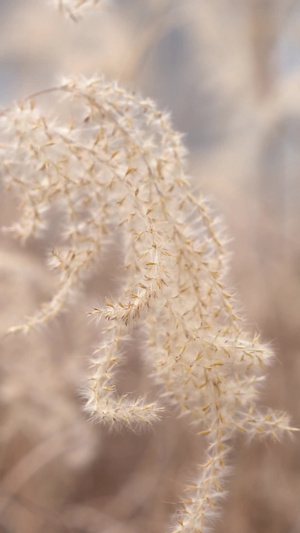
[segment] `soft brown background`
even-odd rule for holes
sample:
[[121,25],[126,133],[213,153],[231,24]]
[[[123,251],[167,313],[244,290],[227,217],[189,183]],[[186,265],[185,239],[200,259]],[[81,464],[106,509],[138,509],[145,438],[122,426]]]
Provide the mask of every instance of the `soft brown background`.
[[[230,238],[231,264],[230,281],[237,290],[246,325],[274,345],[275,359],[261,397],[262,404],[289,411],[294,426],[300,427],[300,262],[299,232],[300,228],[300,1],[281,0],[118,0],[76,24],[62,18],[46,0],[1,0],[0,5],[0,100],[3,106],[36,91],[57,84],[63,75],[103,73],[156,100],[161,108],[171,111],[175,127],[186,134],[185,140],[190,152],[190,179],[204,191],[223,218]],[[1,338],[0,408],[1,412],[0,454],[0,533],[23,533],[53,532],[162,533],[182,494],[184,484],[192,479],[203,452],[203,443],[184,422],[175,420],[169,410],[163,422],[144,434],[110,434],[85,420],[79,393],[92,352],[100,333],[85,315],[113,287],[112,256],[98,269],[76,302],[59,320],[26,338]],[[229,533],[300,533],[300,442],[297,436],[278,444],[237,439],[232,454],[233,474],[228,483],[229,494],[217,531]],[[52,293],[53,279],[45,265],[49,243],[55,243],[55,230],[44,243],[29,242],[25,248],[1,235],[0,243],[0,332],[21,321]],[[138,337],[131,348],[119,382],[119,389],[141,393],[152,388],[139,357]],[[0,188],[0,223],[6,225],[17,218],[16,202]]]

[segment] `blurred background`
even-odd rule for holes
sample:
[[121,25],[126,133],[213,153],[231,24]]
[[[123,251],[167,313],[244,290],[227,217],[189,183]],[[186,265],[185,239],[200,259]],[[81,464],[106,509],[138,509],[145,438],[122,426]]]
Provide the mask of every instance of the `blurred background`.
[[[216,213],[221,214],[230,240],[231,263],[230,282],[236,289],[248,330],[261,333],[262,340],[271,342],[276,355],[260,403],[291,413],[292,425],[300,428],[300,240],[300,0],[275,0],[115,0],[90,13],[77,23],[62,17],[47,0],[0,0],[0,103],[3,107],[34,92],[57,85],[63,76],[102,73],[155,100],[160,108],[171,112],[174,127],[184,133],[189,153],[189,170],[192,182],[207,195]],[[3,337],[8,327],[19,323],[51,295],[54,281],[45,264],[48,243],[29,241],[25,248],[2,235],[0,239],[0,329],[1,340],[0,379],[0,533],[163,533],[203,453],[204,442],[183,422],[174,420],[170,414],[150,432],[139,435],[127,432],[111,434],[84,419],[79,391],[99,335],[96,325],[85,320],[85,314],[114,284],[110,258],[88,282],[77,303],[45,329],[26,337]],[[215,532],[232,533],[300,533],[300,440],[298,436],[280,443],[236,441],[232,456],[233,474],[228,483],[228,496]],[[130,348],[119,386],[121,390],[143,391],[151,389],[146,370],[140,362],[138,339]],[[0,225],[7,225],[17,218],[17,202],[0,187]]]

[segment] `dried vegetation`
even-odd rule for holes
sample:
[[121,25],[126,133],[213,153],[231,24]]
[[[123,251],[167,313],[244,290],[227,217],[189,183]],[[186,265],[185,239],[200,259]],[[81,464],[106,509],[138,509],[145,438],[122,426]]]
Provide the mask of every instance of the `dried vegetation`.
[[[255,336],[246,333],[233,296],[227,288],[227,245],[218,221],[187,175],[186,155],[181,136],[173,128],[168,115],[159,111],[153,102],[102,77],[65,79],[58,87],[37,93],[4,111],[1,116],[1,158],[3,181],[21,200],[21,219],[4,227],[6,235],[13,233],[25,243],[33,238],[41,238],[46,249],[52,247],[48,263],[57,275],[52,278],[43,272],[38,260],[41,250],[28,248],[31,255],[18,268],[8,269],[6,264],[18,262],[19,252],[4,251],[1,279],[12,278],[15,286],[22,287],[16,301],[25,302],[17,317],[13,305],[5,309],[7,319],[0,322],[4,340],[2,403],[4,416],[3,451],[7,458],[3,479],[1,507],[3,527],[21,532],[10,511],[21,508],[27,522],[26,531],[37,531],[47,523],[51,531],[63,531],[73,527],[86,531],[99,531],[101,521],[107,531],[164,531],[166,518],[160,503],[151,503],[152,519],[138,512],[139,506],[146,510],[161,479],[157,468],[153,479],[148,468],[153,462],[163,471],[178,469],[178,485],[183,479],[182,470],[172,458],[172,445],[168,444],[167,452],[158,461],[157,440],[169,443],[164,431],[174,432],[169,418],[186,415],[180,423],[185,437],[201,443],[201,464],[173,521],[172,532],[180,533],[206,532],[216,518],[228,484],[236,438],[272,437],[276,440],[291,429],[285,415],[257,407],[258,395],[272,351]],[[97,424],[91,425],[82,415],[82,388],[86,399],[87,417],[104,426],[135,430],[158,422],[160,436],[125,437],[123,449],[134,443],[139,457],[145,442],[149,439],[144,470],[128,478],[118,495],[108,498],[109,491],[118,485],[113,472],[108,469],[106,483],[88,480],[94,467],[103,474],[105,456],[114,464],[116,451],[110,449],[115,437],[100,433]],[[99,317],[100,341],[94,353],[90,370],[82,355],[91,343],[82,322],[90,304],[90,316]],[[42,503],[27,501],[27,494],[36,494],[37,487],[28,481],[53,461],[60,473],[48,483],[41,475]],[[285,100],[280,96],[275,106],[277,113],[265,113],[258,126],[262,139],[265,134],[267,117],[277,118]],[[90,504],[78,503],[101,493],[102,499],[90,516]],[[99,297],[104,303],[91,307],[91,290],[95,292],[102,281]],[[11,442],[20,442],[20,453],[17,459],[7,451]],[[128,491],[132,495],[131,514],[121,509],[128,498]],[[131,351],[145,361],[143,369],[138,369],[138,359],[129,356]],[[119,485],[127,467],[118,464]],[[83,470],[85,482],[82,492],[77,480]],[[48,492],[48,523],[45,517],[45,496]],[[121,367],[126,377],[118,384],[117,377]],[[132,372],[139,373],[138,385],[132,383]],[[117,279],[109,283],[108,273],[111,268]],[[27,317],[22,325],[15,325],[22,315]],[[76,5],[60,3],[67,11]],[[70,491],[60,482],[68,479]],[[183,456],[187,455],[190,445],[187,441]],[[96,275],[102,269],[103,281]],[[57,341],[50,339],[53,331]],[[120,518],[116,510],[121,505]],[[64,329],[69,341],[63,338]]]

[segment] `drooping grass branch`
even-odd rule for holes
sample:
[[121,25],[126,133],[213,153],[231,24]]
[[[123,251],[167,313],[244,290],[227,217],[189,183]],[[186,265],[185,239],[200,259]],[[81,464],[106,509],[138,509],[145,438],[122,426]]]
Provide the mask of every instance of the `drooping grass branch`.
[[[154,103],[101,78],[87,79],[81,78],[66,81],[53,92],[56,113],[40,111],[36,105],[37,96],[7,110],[0,119],[4,142],[0,149],[5,183],[20,197],[22,214],[19,222],[7,229],[25,241],[30,237],[40,237],[47,226],[48,212],[60,213],[63,218],[62,245],[51,252],[50,264],[58,273],[57,290],[52,299],[22,325],[12,329],[27,332],[59,315],[87,276],[107,245],[121,233],[123,241],[123,265],[119,293],[113,300],[108,294],[105,306],[93,310],[91,314],[102,318],[106,324],[100,344],[94,354],[88,380],[86,409],[90,416],[111,427],[121,425],[138,428],[159,418],[166,401],[176,405],[179,413],[188,416],[196,431],[207,435],[207,461],[193,486],[173,529],[173,533],[206,532],[224,494],[224,481],[228,471],[228,450],[235,431],[245,432],[249,437],[267,435],[278,438],[282,432],[290,429],[287,417],[272,412],[258,413],[256,405],[258,391],[265,367],[272,356],[271,350],[243,330],[234,299],[226,284],[227,254],[220,224],[212,215],[204,199],[191,191],[186,169],[186,154],[181,135],[174,131],[168,115],[159,111]],[[137,324],[145,330],[147,358],[151,358],[153,379],[159,384],[160,394],[156,402],[148,404],[143,398],[135,400],[117,395],[114,380],[122,355],[122,342],[129,338]]]

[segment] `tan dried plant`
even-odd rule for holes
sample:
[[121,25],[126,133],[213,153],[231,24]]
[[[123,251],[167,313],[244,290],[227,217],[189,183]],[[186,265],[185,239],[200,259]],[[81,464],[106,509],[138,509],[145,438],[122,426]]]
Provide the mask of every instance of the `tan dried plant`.
[[[111,428],[121,426],[137,429],[161,419],[166,403],[175,405],[179,415],[187,415],[196,432],[205,435],[207,440],[207,458],[193,482],[171,529],[173,533],[203,533],[209,530],[225,494],[224,482],[229,470],[228,450],[237,431],[249,436],[270,436],[278,440],[283,431],[291,431],[287,417],[270,411],[259,412],[256,405],[265,367],[273,356],[269,347],[244,332],[234,299],[225,282],[227,255],[219,222],[211,213],[204,199],[191,189],[186,169],[186,154],[181,135],[174,131],[168,115],[159,111],[151,100],[144,99],[100,77],[91,79],[71,79],[48,91],[55,103],[55,110],[39,110],[36,103],[40,93],[4,111],[1,117],[1,158],[5,183],[20,197],[22,214],[18,223],[6,229],[24,240],[42,236],[52,213],[63,218],[62,245],[51,251],[50,264],[58,273],[57,289],[51,301],[45,304],[22,325],[11,328],[10,333],[28,332],[55,317],[68,305],[110,243],[122,237],[120,253],[123,273],[116,296],[107,295],[106,304],[90,312],[103,323],[100,345],[94,353],[86,394],[86,410],[89,416]],[[157,402],[148,403],[145,398],[133,399],[116,394],[115,376],[123,355],[124,343],[132,337],[136,328],[142,328],[145,341],[143,356],[151,366],[157,393]]]

